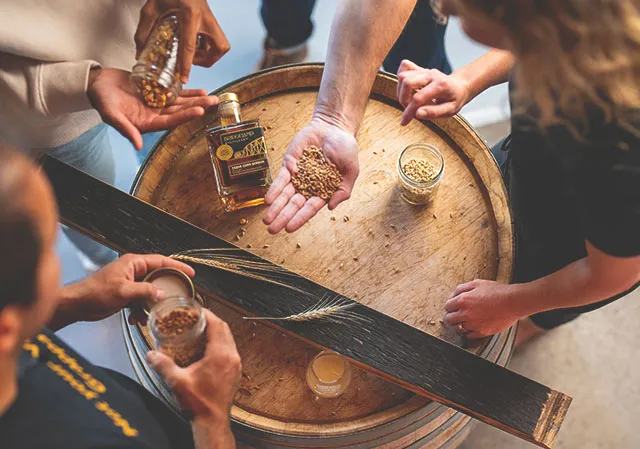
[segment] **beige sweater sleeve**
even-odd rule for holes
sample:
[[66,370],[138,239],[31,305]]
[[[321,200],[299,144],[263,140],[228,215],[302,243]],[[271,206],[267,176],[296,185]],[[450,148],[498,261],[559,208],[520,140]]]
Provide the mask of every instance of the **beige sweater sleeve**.
[[92,108],[87,95],[89,71],[92,67],[100,67],[96,61],[86,60],[67,62],[44,62],[4,53],[2,54],[3,63],[0,67],[0,83],[7,87],[34,111],[44,116],[53,117],[64,114],[87,110]]

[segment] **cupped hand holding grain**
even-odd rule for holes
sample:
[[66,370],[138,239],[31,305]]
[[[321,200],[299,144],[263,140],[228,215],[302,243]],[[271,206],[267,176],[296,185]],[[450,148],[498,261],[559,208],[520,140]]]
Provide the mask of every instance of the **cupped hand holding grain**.
[[97,110],[104,122],[112,126],[132,143],[138,151],[142,148],[142,133],[157,131],[173,128],[197,117],[204,115],[205,111],[218,103],[217,97],[207,95],[207,91],[200,89],[182,90],[179,96],[171,106],[164,108],[150,108],[141,99],[134,86],[130,83],[129,76],[130,72],[113,68],[101,68],[90,71],[87,95],[93,107]]
[[317,196],[313,196],[308,199],[302,194],[297,192],[292,182],[292,178],[298,170],[298,163],[305,149],[311,147],[321,148],[327,161],[338,169],[342,180],[336,192],[328,199],[328,206],[332,211],[342,202],[350,198],[353,187],[359,173],[358,150],[356,139],[352,134],[336,125],[328,123],[318,118],[314,118],[311,122],[294,137],[284,157],[283,165],[264,199],[269,206],[263,218],[264,223],[268,225],[268,231],[274,235],[284,229],[288,232],[293,232],[300,228],[314,216],[326,205],[327,201]]

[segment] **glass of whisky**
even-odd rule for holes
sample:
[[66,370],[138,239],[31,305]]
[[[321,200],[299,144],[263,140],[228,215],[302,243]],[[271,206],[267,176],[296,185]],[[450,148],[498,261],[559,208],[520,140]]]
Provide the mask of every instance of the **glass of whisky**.
[[347,360],[336,353],[331,351],[323,351],[312,360],[307,369],[306,376],[307,383],[309,387],[318,397],[325,398],[334,398],[339,396],[348,388],[351,378],[351,369]]
[[233,93],[224,93],[219,96],[218,112],[220,125],[209,130],[207,136],[208,144],[216,181],[217,189],[225,210],[229,212],[248,207],[264,204],[264,198],[272,181],[263,129],[259,120],[242,121],[241,114],[241,108],[237,95]]

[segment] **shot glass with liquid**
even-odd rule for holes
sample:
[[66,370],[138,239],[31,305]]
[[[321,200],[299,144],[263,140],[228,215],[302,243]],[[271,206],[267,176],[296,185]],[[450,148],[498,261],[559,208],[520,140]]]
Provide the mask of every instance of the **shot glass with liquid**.
[[351,370],[349,362],[343,357],[334,352],[328,351],[324,351],[315,356],[307,368],[306,377],[307,383],[309,387],[318,397],[325,398],[334,398],[339,396],[346,390],[350,383],[351,377]]

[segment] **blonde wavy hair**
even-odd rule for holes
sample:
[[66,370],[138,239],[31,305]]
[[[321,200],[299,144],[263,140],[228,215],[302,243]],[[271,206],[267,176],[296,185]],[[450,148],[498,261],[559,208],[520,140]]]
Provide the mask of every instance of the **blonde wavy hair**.
[[636,115],[640,109],[640,0],[451,0],[460,16],[480,13],[506,27],[508,42],[518,61],[516,75],[519,94],[516,99],[525,98],[539,109],[541,125],[586,119],[586,113],[595,106],[603,112],[605,120],[624,125],[628,123],[631,114]]

